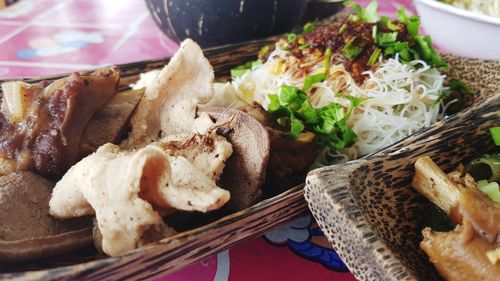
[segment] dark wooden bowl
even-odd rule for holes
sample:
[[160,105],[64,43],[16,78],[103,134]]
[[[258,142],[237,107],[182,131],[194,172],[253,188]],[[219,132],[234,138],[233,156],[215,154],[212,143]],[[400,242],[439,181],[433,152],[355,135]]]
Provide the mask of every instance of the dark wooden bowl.
[[342,8],[342,0],[229,0],[146,0],[147,6],[154,20],[163,32],[169,37],[177,41],[190,38],[197,42],[203,47],[211,47],[263,38],[290,31],[299,24],[303,24],[303,19],[309,20],[320,19],[330,16]]
[[[422,239],[421,231],[425,225],[424,219],[430,203],[410,186],[414,173],[414,163],[420,156],[429,155],[444,171],[451,171],[460,163],[493,151],[495,147],[487,128],[500,125],[500,90],[496,95],[483,100],[480,104],[435,125],[431,129],[420,132],[391,147],[360,160],[351,162],[346,165],[336,165],[316,170],[310,173],[306,180],[305,197],[314,216],[335,249],[355,276],[361,280],[442,280],[425,254],[419,248],[419,243]],[[498,80],[488,80],[495,84]]]
[[[301,215],[308,208],[303,196],[303,184],[294,185],[293,182],[282,183],[288,190],[241,211],[230,214],[224,213],[215,218],[168,238],[126,254],[111,258],[96,254],[94,249],[88,249],[70,256],[64,256],[35,263],[10,266],[0,265],[0,279],[37,280],[60,280],[64,279],[93,280],[116,280],[131,279],[138,280],[151,279],[177,270],[182,267],[261,235],[268,230]],[[453,65],[454,72],[452,76],[470,81],[475,89],[482,89],[480,94],[469,102],[473,104],[496,91],[500,90],[498,85],[490,88],[500,71],[500,63],[448,56],[444,57]],[[217,77],[226,76],[231,68],[256,58],[256,54],[262,46],[271,42],[270,40],[260,40],[204,50],[205,54],[212,64]],[[120,89],[126,89],[139,78],[140,73],[150,70],[162,68],[169,59],[159,59],[119,65],[122,71]],[[22,79],[28,82],[35,82],[45,79],[56,79],[66,75],[61,75],[56,77],[34,78]],[[347,226],[341,222],[338,227]],[[318,172],[312,172],[313,177]]]
[[147,5],[155,21],[163,32],[172,39],[179,40],[190,38],[197,42],[203,47],[207,47],[252,40],[290,31],[301,19],[306,7],[308,0],[253,0],[249,1],[225,0],[146,0]]

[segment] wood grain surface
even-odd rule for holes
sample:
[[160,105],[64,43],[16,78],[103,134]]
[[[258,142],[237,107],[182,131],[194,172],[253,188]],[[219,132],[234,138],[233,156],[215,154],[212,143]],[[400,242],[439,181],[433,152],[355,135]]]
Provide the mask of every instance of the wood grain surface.
[[[191,230],[182,232],[178,234],[124,255],[116,257],[106,257],[92,249],[87,249],[80,253],[70,256],[65,256],[43,261],[19,265],[0,265],[0,279],[17,280],[64,280],[68,279],[89,280],[122,280],[130,277],[136,280],[146,280],[157,276],[164,275],[177,269],[261,235],[268,230],[293,219],[304,213],[307,208],[303,195],[303,184],[291,188],[278,195],[260,202],[251,207],[235,213],[227,215],[213,222]],[[256,54],[262,46],[270,42],[270,40],[262,40],[204,50],[205,54],[212,64],[217,77],[223,77],[228,75],[230,69],[247,61],[256,59]],[[125,90],[139,78],[139,74],[149,70],[160,69],[167,63],[169,59],[158,59],[146,61],[119,65],[121,71],[120,90]],[[42,80],[54,80],[67,75],[60,75],[49,77],[33,77],[22,80],[33,84]]]
[[[0,266],[0,279],[37,280],[63,280],[68,279],[91,280],[122,280],[126,278],[137,280],[144,280],[168,273],[247,240],[261,235],[269,229],[293,219],[306,211],[307,205],[303,198],[303,185],[299,185],[261,202],[251,207],[233,214],[225,215],[213,222],[165,239],[124,255],[110,258],[98,254],[92,249],[66,257],[61,257],[36,263],[12,266]],[[256,54],[262,46],[271,42],[272,38],[268,40],[255,41],[205,50],[205,54],[212,64],[218,78],[227,76],[231,68],[256,58]],[[120,65],[122,76],[120,83],[120,90],[128,89],[130,84],[136,81],[141,73],[149,70],[160,69],[169,59],[159,59]],[[354,213],[349,212],[347,219],[335,221],[338,225],[329,226],[325,224],[326,214],[332,215],[329,203],[317,210],[315,202],[310,205],[323,227],[329,230],[333,227],[344,229],[353,227],[348,221]],[[354,243],[353,248],[347,247],[343,250],[338,248],[343,258],[347,258],[348,264],[359,278],[366,276],[357,271],[348,254],[356,251],[356,255],[366,255],[357,251]],[[483,61],[458,58],[450,56],[446,59],[459,65],[468,64],[474,66],[483,66]],[[31,83],[43,80],[53,80],[66,75],[60,75],[56,77],[43,77],[27,78],[23,80]],[[497,71],[500,67],[500,62],[489,64],[489,73]],[[489,92],[482,89],[481,94],[472,99],[471,104],[481,98],[487,96]],[[311,179],[327,173],[324,169],[314,173]],[[373,154],[378,157],[386,157],[391,150],[386,150],[380,154]],[[471,77],[478,86],[491,80],[475,80]],[[348,207],[361,212],[356,206],[363,203],[357,202]],[[341,232],[327,232],[332,240],[333,234]],[[351,196],[349,191],[338,196]],[[364,226],[374,222],[367,219]],[[318,216],[319,209],[325,216]],[[372,245],[365,245],[367,252]],[[383,276],[383,267],[381,273],[373,276]],[[320,185],[315,185],[317,191]],[[379,239],[369,237],[365,239]]]
[[411,187],[411,180],[414,174],[414,163],[421,156],[428,155],[445,171],[453,170],[460,163],[464,163],[484,154],[493,152],[495,147],[488,132],[488,128],[500,125],[500,93],[487,97],[481,102],[458,114],[414,135],[391,147],[360,160],[351,162],[347,165],[336,165],[319,169],[311,172],[306,179],[305,197],[314,216],[335,249],[355,276],[361,280],[442,280],[419,247],[422,238],[421,231],[426,224],[425,220],[430,203]]

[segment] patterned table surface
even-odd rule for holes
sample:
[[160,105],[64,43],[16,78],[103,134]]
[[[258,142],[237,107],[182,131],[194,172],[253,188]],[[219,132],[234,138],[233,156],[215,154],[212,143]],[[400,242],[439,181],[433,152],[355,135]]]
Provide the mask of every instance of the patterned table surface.
[[[171,56],[179,46],[161,33],[152,20],[143,1],[137,0],[24,0],[0,12],[0,79],[20,77],[41,76],[63,73],[93,68],[100,66]],[[307,215],[269,232],[262,236],[158,279],[164,281],[191,280],[207,281],[238,280],[355,280],[337,255],[330,247],[324,236],[311,217]],[[401,0],[399,1],[379,1],[379,9],[382,14],[393,15],[399,6],[403,5],[413,12],[411,1]],[[366,4],[368,0],[357,1]]]

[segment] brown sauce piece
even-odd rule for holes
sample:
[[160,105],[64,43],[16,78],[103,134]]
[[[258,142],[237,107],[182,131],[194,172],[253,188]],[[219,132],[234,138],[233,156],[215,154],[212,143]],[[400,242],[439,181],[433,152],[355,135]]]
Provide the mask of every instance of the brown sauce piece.
[[[331,23],[327,25],[319,25],[312,31],[303,37],[311,43],[311,48],[317,48],[323,51],[329,48],[334,53],[338,53],[342,54],[342,51],[348,42],[354,39],[356,46],[362,47],[363,51],[353,59],[345,58],[344,65],[346,69],[350,72],[359,84],[368,76],[362,74],[363,72],[372,69],[368,64],[369,58],[377,47],[376,43],[372,35],[375,24],[358,21],[355,22],[348,19],[347,20]],[[398,36],[398,41],[409,41],[405,25],[397,21],[392,22],[399,27]],[[378,32],[393,32],[384,27],[377,25]]]
[[25,93],[25,99],[27,104],[25,117],[15,123],[10,120],[7,107],[2,105],[0,112],[0,176],[19,170],[33,170],[46,177],[58,176],[62,174],[82,157],[79,147],[83,131],[93,114],[115,95],[119,80],[119,70],[115,68],[106,68],[90,74],[75,73],[66,78],[54,81],[53,83],[45,82],[30,86]]

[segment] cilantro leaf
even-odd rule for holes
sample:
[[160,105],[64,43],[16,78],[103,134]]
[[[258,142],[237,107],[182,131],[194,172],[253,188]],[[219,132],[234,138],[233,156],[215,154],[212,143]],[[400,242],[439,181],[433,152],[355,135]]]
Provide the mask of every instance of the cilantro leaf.
[[356,97],[346,94],[336,94],[336,97],[347,99],[351,104],[347,112],[346,117],[349,117],[352,112],[352,110],[366,101],[372,98],[368,97],[366,97],[360,98]]
[[400,58],[403,62],[409,62],[414,59],[416,59],[415,55],[414,57],[415,51],[411,49],[410,48],[408,42],[395,42],[395,43],[391,45],[384,50],[384,54],[387,55],[393,55],[397,53],[399,54]]
[[345,113],[343,108],[341,105],[334,103],[330,103],[320,109],[319,114],[322,117],[326,119],[331,119],[336,122],[341,120],[345,117]]
[[378,5],[377,1],[372,1],[366,6],[363,12],[362,20],[369,23],[375,23],[377,22],[379,17],[377,12],[378,6]]
[[350,19],[354,21],[358,21],[360,20],[364,22],[371,23],[376,23],[378,20],[379,16],[377,12],[378,6],[377,1],[375,0],[371,2],[364,9],[358,4],[354,2],[349,1],[345,1],[344,4],[345,7],[350,7],[354,9],[356,13],[355,15],[351,15]]
[[317,110],[311,106],[309,102],[306,99],[302,105],[298,112],[304,119],[306,124],[317,124],[319,121],[319,116]]
[[354,9],[356,13],[358,18],[360,19],[362,18],[363,10],[361,6],[357,3],[350,1],[345,1],[344,4],[345,7],[350,7]]
[[338,96],[349,100],[351,104],[351,107],[356,107],[360,105],[366,101],[372,98],[370,97],[366,97],[360,98],[356,97],[346,94],[342,95],[338,95]]
[[282,85],[278,94],[268,94],[269,101],[268,110],[272,115],[276,117],[277,123],[281,126],[288,128],[288,136],[293,139],[297,139],[302,132],[306,131],[314,134],[314,139],[321,145],[327,145],[333,149],[340,149],[350,145],[356,140],[357,136],[347,125],[347,120],[353,108],[362,103],[365,99],[358,98],[345,95],[343,96],[351,101],[351,105],[347,111],[342,105],[335,103],[331,103],[320,108],[315,108],[308,102],[307,95],[303,90],[292,86]]
[[408,18],[407,17],[406,26],[407,30],[410,36],[414,38],[415,37],[417,36],[419,31],[420,25],[420,18],[417,16],[412,16]]
[[431,39],[429,35],[424,36],[416,35],[415,38],[417,42],[417,50],[422,58],[429,62],[434,66],[438,68],[443,67],[447,67],[448,65],[447,63],[441,60],[437,53],[433,48]]
[[292,86],[283,85],[282,87],[281,85],[279,96],[280,100],[284,103],[290,103],[296,99],[297,97],[297,88]]
[[397,19],[404,24],[406,24],[408,16],[406,14],[406,10],[402,6],[398,9],[397,14]]
[[338,149],[341,149],[347,147],[357,139],[357,136],[353,130],[346,125],[344,120],[344,122],[339,123],[339,128],[341,133],[342,133],[340,138],[339,136],[337,140],[335,143],[331,143]]
[[405,9],[401,6],[398,10],[397,15],[398,20],[405,25],[409,34],[412,38],[415,38],[418,34],[419,29],[420,25],[420,20],[419,16],[408,16],[406,13]]
[[419,35],[418,34],[415,38],[417,42],[417,46],[420,53],[424,59],[430,59],[432,54],[431,55],[431,50],[432,46],[430,46],[429,42],[423,37]]

